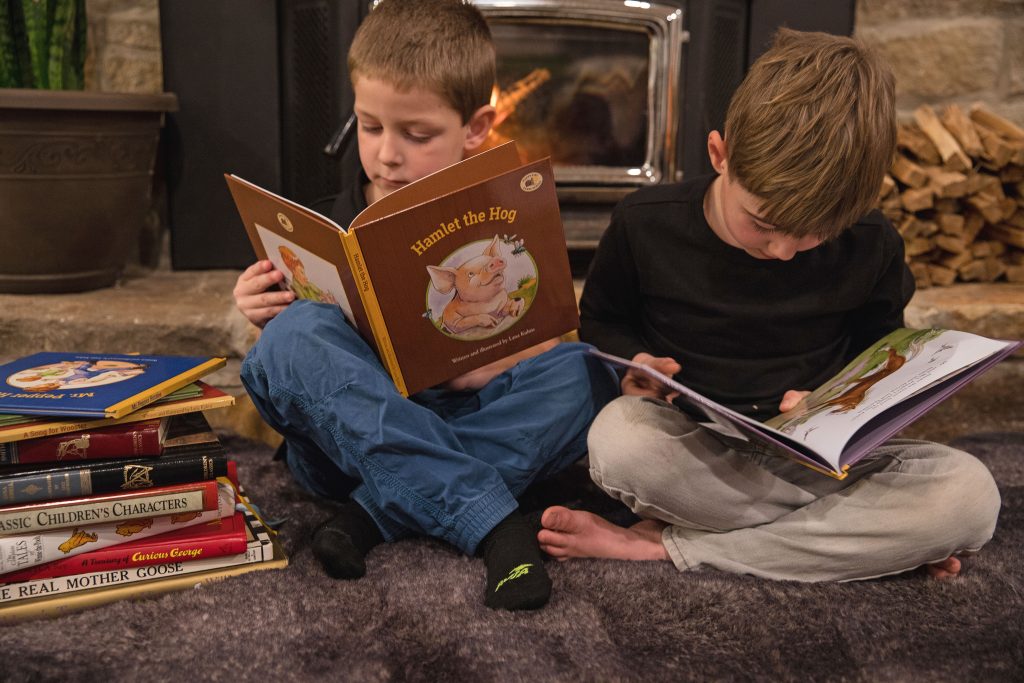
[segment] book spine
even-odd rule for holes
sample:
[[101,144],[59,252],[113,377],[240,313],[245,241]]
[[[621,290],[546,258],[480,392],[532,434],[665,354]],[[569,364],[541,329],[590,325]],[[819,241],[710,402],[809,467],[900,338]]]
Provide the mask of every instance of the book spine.
[[105,411],[105,417],[120,418],[143,407],[148,405],[177,390],[224,366],[226,362],[226,358],[216,357],[208,360],[190,370],[158,384],[131,398],[107,407]]
[[147,406],[120,419],[91,419],[75,421],[59,420],[40,421],[22,425],[14,425],[0,429],[0,443],[7,443],[26,439],[52,436],[94,428],[141,421],[147,419],[176,415],[225,407],[233,405],[235,401],[234,397],[228,394],[220,394],[198,399],[185,399],[177,402],[163,403]]
[[186,456],[96,464],[90,466],[0,475],[0,506],[88,496],[94,494],[143,489],[208,480],[227,475],[226,456]]
[[208,530],[199,525],[188,527],[189,534],[184,535],[179,532],[169,532],[134,542],[124,543],[57,560],[0,576],[0,583],[13,583],[99,571],[106,571],[173,562],[182,562],[243,553],[247,551],[244,524],[241,513],[234,513],[238,520],[236,524],[227,524],[218,519],[214,529]]
[[0,536],[27,533],[49,529],[76,527],[92,523],[134,519],[163,515],[199,512],[217,508],[217,483],[213,481],[204,481],[182,486],[163,487],[131,494],[102,497],[89,497],[0,508]]
[[369,328],[368,333],[373,339],[382,362],[394,381],[400,393],[404,396],[409,395],[403,375],[375,293],[355,230],[351,230],[341,237],[350,268],[354,276],[358,297],[365,311]]
[[267,537],[266,541],[256,538],[248,542],[244,553],[200,559],[188,562],[176,562],[123,569],[109,570],[0,585],[0,605],[27,599],[132,583],[196,573],[234,566],[267,562],[273,558],[273,544]]
[[48,562],[161,534],[227,517],[234,513],[235,495],[233,487],[227,484],[219,484],[218,489],[218,505],[214,510],[139,518],[118,522],[96,523],[69,528],[54,529],[32,534],[0,536],[0,576]]
[[189,562],[177,562],[78,574],[0,585],[0,604],[31,598],[126,584],[206,571],[214,569],[262,561],[262,554],[258,560],[246,553],[202,559]]
[[24,464],[110,458],[117,457],[158,456],[161,452],[159,421],[144,421],[128,427],[111,427],[69,433],[61,436],[45,437],[0,444],[0,465],[11,464]]

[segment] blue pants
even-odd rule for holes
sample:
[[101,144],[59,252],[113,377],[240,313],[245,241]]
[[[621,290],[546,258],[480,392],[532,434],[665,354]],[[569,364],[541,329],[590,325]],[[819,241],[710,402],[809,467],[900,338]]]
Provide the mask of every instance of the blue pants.
[[288,440],[288,464],[297,481],[314,494],[340,499],[351,497],[369,512],[387,541],[417,533],[444,539],[470,555],[483,537],[517,507],[516,497],[534,480],[555,474],[585,454],[587,429],[601,407],[618,394],[616,376],[579,343],[562,343],[545,353],[521,362],[475,392],[453,392],[431,389],[404,399],[369,346],[346,321],[338,306],[299,300],[273,319],[242,363],[241,379],[262,417]]

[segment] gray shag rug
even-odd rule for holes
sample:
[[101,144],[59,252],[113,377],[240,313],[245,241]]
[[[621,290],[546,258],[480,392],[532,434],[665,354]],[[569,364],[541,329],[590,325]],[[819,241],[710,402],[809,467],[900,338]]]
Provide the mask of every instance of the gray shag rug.
[[[302,493],[264,445],[228,439],[248,493],[269,518],[286,519],[280,534],[291,561],[286,570],[254,573],[152,599],[121,602],[58,618],[0,627],[0,681],[337,680],[374,681],[683,681],[687,680],[844,681],[1024,681],[1024,433],[996,433],[961,438],[955,444],[983,458],[998,480],[1004,501],[995,537],[980,555],[966,561],[961,578],[946,582],[928,581],[920,571],[878,580],[841,584],[775,582],[709,571],[678,573],[669,563],[578,560],[547,565],[556,589],[550,605],[534,614],[493,611],[483,607],[484,565],[434,540],[409,540],[375,549],[368,558],[368,576],[352,583],[330,580],[308,550],[310,530],[331,514],[331,507]],[[583,506],[625,521],[624,511],[596,492],[580,466],[527,497],[523,506],[535,509],[555,500]]]

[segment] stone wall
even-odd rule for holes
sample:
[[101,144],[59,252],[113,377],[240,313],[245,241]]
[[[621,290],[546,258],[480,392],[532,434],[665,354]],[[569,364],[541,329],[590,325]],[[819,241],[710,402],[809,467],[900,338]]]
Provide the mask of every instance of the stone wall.
[[159,22],[158,0],[86,0],[89,33],[86,72],[87,89],[111,92],[146,93],[160,93],[163,89],[163,84]]
[[856,0],[855,34],[867,43],[876,46],[889,61],[896,75],[898,104],[902,116],[908,116],[919,104],[939,105],[954,102],[965,105],[981,101],[989,110],[1024,125],[1024,0]]
[[[877,46],[890,62],[896,74],[900,111],[905,116],[922,103],[938,104],[983,102],[989,109],[1024,125],[1024,0],[856,0],[856,34],[870,44]],[[153,93],[163,91],[160,44],[158,0],[86,0],[90,31],[87,88],[102,91]]]

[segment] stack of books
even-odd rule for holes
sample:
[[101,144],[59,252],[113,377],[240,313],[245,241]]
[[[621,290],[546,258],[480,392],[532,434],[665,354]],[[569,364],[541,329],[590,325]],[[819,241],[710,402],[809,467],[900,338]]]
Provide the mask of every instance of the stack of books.
[[284,567],[288,561],[238,483],[236,467],[202,412],[233,405],[233,397],[199,380],[225,363],[222,358],[53,353],[38,353],[0,366],[0,624],[34,616],[58,614],[119,599],[157,594],[248,571]]

